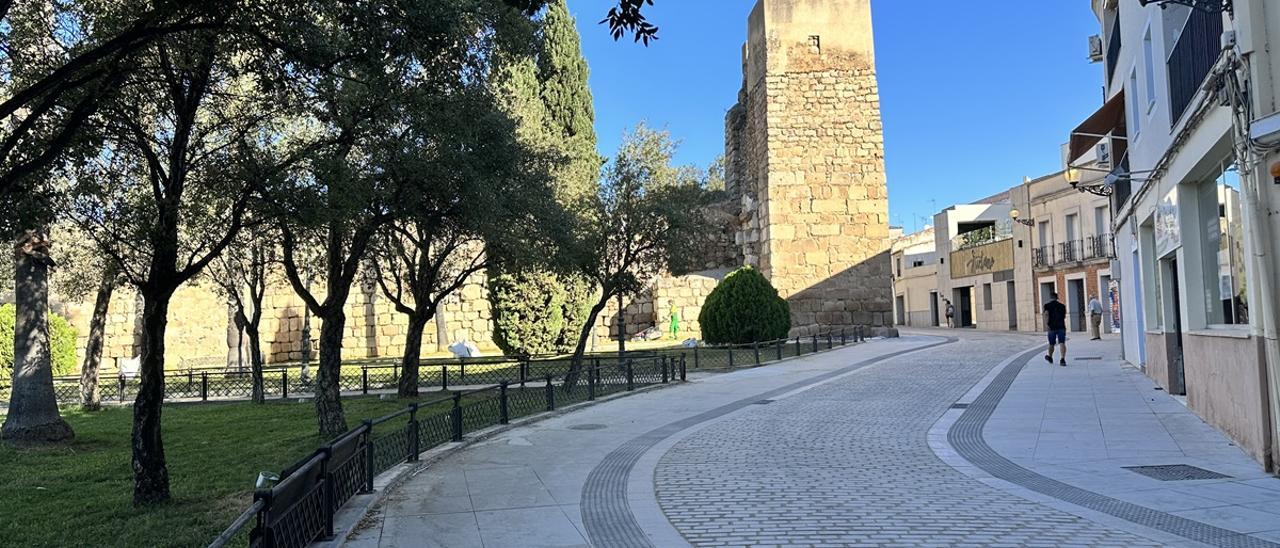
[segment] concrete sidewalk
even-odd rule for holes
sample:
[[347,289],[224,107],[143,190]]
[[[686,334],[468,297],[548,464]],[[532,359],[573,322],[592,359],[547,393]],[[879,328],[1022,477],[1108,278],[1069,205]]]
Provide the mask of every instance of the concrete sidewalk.
[[[1048,365],[1039,355],[1032,356],[1010,386],[982,430],[983,439],[1000,455],[1033,472],[1088,491],[1263,540],[1280,542],[1280,480],[1265,473],[1260,465],[1185,407],[1178,399],[1158,389],[1150,379],[1121,360],[1119,340],[1089,341],[1082,338],[1069,341],[1069,366]],[[1223,476],[1212,479],[1159,480],[1136,472],[1129,467],[1187,465]],[[1002,483],[969,468],[965,472],[1014,493],[1021,487]],[[1108,521],[1111,517],[1075,512],[1086,517]],[[1060,502],[1051,504],[1070,511],[1072,504]],[[970,395],[968,401],[983,388],[981,384]],[[1032,500],[1047,502],[1034,494]]]

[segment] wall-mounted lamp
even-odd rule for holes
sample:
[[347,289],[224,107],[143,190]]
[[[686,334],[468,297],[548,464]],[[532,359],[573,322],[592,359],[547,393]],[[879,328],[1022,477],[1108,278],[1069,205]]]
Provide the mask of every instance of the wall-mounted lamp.
[[1024,225],[1030,227],[1034,226],[1034,221],[1030,219],[1021,219],[1019,210],[1015,208],[1010,211],[1010,216],[1013,221]]

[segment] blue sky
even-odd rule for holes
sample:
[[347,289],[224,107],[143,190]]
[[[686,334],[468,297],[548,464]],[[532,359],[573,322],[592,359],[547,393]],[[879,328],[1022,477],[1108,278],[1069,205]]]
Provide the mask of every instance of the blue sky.
[[[885,135],[891,222],[911,230],[926,222],[918,219],[948,205],[975,200],[1011,187],[1027,176],[1035,177],[1060,169],[1060,147],[1072,129],[1102,102],[1101,65],[1087,62],[1087,36],[1099,32],[1087,0],[873,0],[876,52]],[[611,2],[599,0],[568,0],[582,34],[584,54],[590,65],[600,152],[611,156],[624,130],[640,121],[666,128],[683,143],[677,161],[705,165],[723,151],[723,118],[740,88],[740,48],[746,36],[746,17],[755,0],[658,0],[646,13],[660,28],[660,39],[647,48],[625,39],[616,43],[598,22]]]

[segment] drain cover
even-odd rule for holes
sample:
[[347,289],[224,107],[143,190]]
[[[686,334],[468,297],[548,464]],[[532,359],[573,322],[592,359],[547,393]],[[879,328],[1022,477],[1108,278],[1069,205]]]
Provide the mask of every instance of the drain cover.
[[963,409],[968,408],[969,404],[970,403],[954,403],[949,407],[952,409]]
[[773,403],[776,400],[768,399],[764,399],[766,400],[761,400],[754,402],[753,403],[753,404],[760,405],[764,405]]
[[1095,360],[1101,360],[1102,358],[1098,356],[1087,356],[1085,357],[1079,357],[1075,359],[1082,361]]
[[602,424],[578,424],[576,425],[572,425],[567,428],[577,430],[598,430],[607,428],[607,426]]
[[1172,481],[1218,479],[1231,478],[1229,476],[1194,466],[1181,464],[1163,465],[1142,466],[1122,467],[1128,470],[1162,481]]

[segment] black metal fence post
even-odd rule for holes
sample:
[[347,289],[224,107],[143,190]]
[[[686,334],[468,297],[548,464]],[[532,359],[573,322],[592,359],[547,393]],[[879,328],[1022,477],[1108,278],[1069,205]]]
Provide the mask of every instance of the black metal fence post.
[[630,391],[634,390],[634,378],[633,363],[631,359],[627,359],[625,362],[626,370],[626,380],[627,390]]
[[797,357],[802,355],[802,348],[800,338],[798,335],[795,340],[795,352]]
[[547,411],[553,411],[555,408],[555,404],[554,387],[552,381],[552,376],[548,375],[546,378],[545,392],[547,408]]
[[812,336],[812,344],[813,352],[817,352],[819,349],[818,341],[818,337],[816,334]]
[[419,425],[416,415],[418,408],[418,403],[412,403],[410,406],[409,421],[407,426],[409,429],[408,433],[409,445],[407,459],[410,463],[418,461],[418,456],[420,452]]
[[448,367],[446,363],[441,365],[442,370],[441,372],[442,386],[441,390],[448,391]]
[[680,357],[680,379],[683,383],[687,381],[687,377],[686,356],[682,353]]
[[520,358],[518,363],[519,367],[519,382],[521,387],[524,388],[528,377],[528,358]]
[[208,401],[208,379],[207,372],[202,372],[201,377],[201,397],[202,401]]
[[509,423],[509,410],[508,387],[508,381],[503,380],[500,384],[499,393],[499,423],[504,425]]
[[664,385],[669,382],[668,362],[667,357],[661,357],[661,381]]
[[840,343],[842,346],[846,344],[846,332],[845,328],[842,327],[840,331]]
[[774,342],[776,353],[776,360],[783,360],[783,353],[784,341],[779,340]]
[[369,387],[368,384],[368,370],[367,366],[362,366],[362,394],[367,395]]
[[362,492],[366,494],[374,492],[373,484],[375,473],[373,436],[372,438],[373,428],[371,419],[366,419],[361,422],[365,428],[364,437],[364,444],[366,480]]
[[734,347],[731,345],[727,347],[728,353],[728,363],[730,368],[732,368],[736,365],[734,363],[735,359],[734,354]]
[[761,362],[760,358],[760,354],[758,342],[753,342],[752,345],[754,356],[755,364],[759,366]]
[[[598,373],[598,365],[589,368],[587,372],[588,380],[588,401],[594,401],[596,397],[596,376]],[[592,360],[595,361],[598,363],[598,360]]]
[[460,382],[465,380],[465,363],[466,365],[465,357],[459,357],[459,376]]
[[694,346],[693,351],[694,349],[694,367],[695,369],[700,366],[699,357],[699,353],[700,341],[698,346]]
[[288,399],[288,370],[285,368],[282,372],[282,399]]
[[459,443],[463,438],[463,428],[461,402],[462,392],[455,392],[453,395],[451,414],[452,440]]
[[829,350],[833,348],[833,339],[832,335],[829,331],[826,335],[827,349]]
[[[323,497],[325,501],[323,512],[325,521],[324,536],[325,540],[331,540],[335,537],[334,524],[334,517],[337,511],[336,496],[334,488],[335,482],[329,467],[332,451],[332,446],[324,446],[320,450],[324,456],[321,460],[321,477],[324,478],[324,490]],[[272,542],[276,539],[271,538]]]

